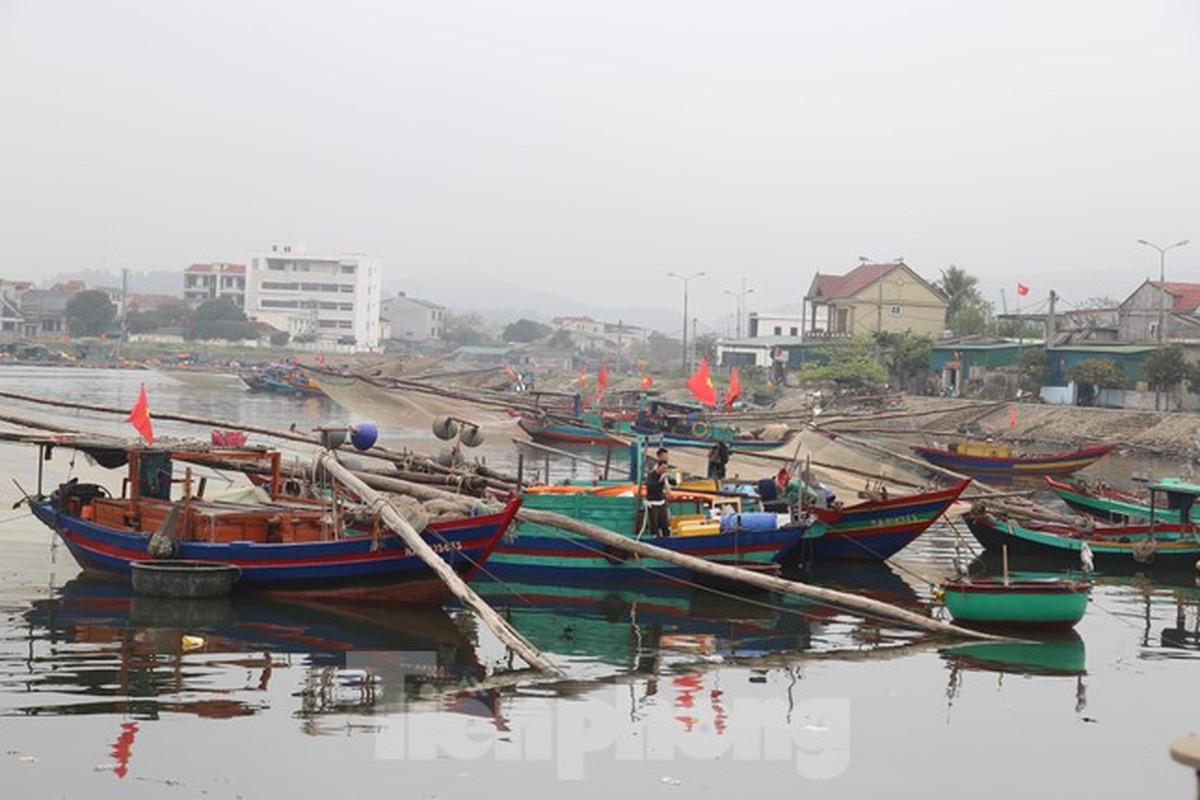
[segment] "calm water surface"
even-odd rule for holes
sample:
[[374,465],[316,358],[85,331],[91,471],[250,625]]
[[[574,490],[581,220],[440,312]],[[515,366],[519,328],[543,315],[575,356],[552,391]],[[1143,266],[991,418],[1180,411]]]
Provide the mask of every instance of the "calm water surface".
[[[1192,797],[1195,777],[1166,756],[1169,740],[1200,727],[1200,704],[1193,686],[1200,656],[1200,593],[1191,577],[1101,577],[1087,615],[1074,634],[1039,643],[946,645],[875,621],[863,622],[837,609],[763,596],[749,603],[685,587],[612,586],[584,591],[552,586],[477,586],[526,636],[563,666],[568,677],[547,683],[525,680],[517,664],[470,613],[459,610],[414,611],[269,603],[245,597],[174,604],[133,597],[124,586],[82,580],[66,550],[14,502],[38,481],[34,448],[0,444],[0,782],[5,797],[325,797],[348,792],[413,797],[727,797],[755,791],[818,797],[900,796],[969,791],[972,796]],[[0,368],[4,389],[127,408],[144,381],[154,409],[301,429],[350,418],[334,404],[244,393],[233,382],[197,387],[156,373]],[[943,524],[905,551],[898,565],[868,569],[820,568],[810,579],[916,608],[929,602],[928,583],[947,571],[957,547],[954,528]],[[40,409],[6,401],[5,413],[128,436],[121,418]],[[101,470],[60,450],[44,467],[47,486],[73,474],[99,475]],[[1123,480],[1131,469],[1174,475],[1181,465],[1114,459],[1099,467],[1109,479]],[[158,421],[159,434],[206,435],[203,429]]]

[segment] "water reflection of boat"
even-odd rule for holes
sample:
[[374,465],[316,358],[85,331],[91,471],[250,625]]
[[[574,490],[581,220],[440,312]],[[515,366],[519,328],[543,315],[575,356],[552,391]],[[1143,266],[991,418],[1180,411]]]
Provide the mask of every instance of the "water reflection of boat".
[[[199,600],[137,597],[123,584],[79,578],[68,582],[54,597],[36,601],[24,615],[29,639],[29,704],[15,710],[23,714],[76,714],[117,713],[153,719],[172,712],[222,718],[250,715],[269,705],[268,686],[277,670],[303,669],[300,716],[310,728],[319,714],[358,709],[366,714],[408,706],[432,686],[460,700],[470,694],[453,692],[484,677],[465,623],[438,609],[372,608],[365,611],[351,606],[272,602],[251,596]],[[476,701],[470,713],[494,715],[494,697],[484,696]],[[247,669],[258,677],[247,682]]]
[[782,650],[802,650],[808,646],[810,631],[807,616],[769,604],[754,603],[689,586],[624,580],[604,586],[573,587],[556,584],[480,582],[472,587],[506,616],[512,624],[535,645],[546,652],[588,659],[634,672],[653,673],[664,655],[749,657]]
[[1067,630],[1053,636],[1042,636],[1035,640],[984,642],[973,642],[940,649],[939,653],[946,662],[959,669],[1023,675],[1046,675],[1075,676],[1086,675],[1086,650],[1084,640],[1075,630]]
[[1068,629],[1050,634],[1044,633],[1034,640],[985,642],[973,642],[940,649],[939,653],[949,669],[947,697],[951,702],[961,694],[965,673],[978,672],[997,674],[1002,681],[1005,675],[1074,678],[1074,707],[1077,714],[1086,708],[1086,651],[1084,640],[1076,631]]

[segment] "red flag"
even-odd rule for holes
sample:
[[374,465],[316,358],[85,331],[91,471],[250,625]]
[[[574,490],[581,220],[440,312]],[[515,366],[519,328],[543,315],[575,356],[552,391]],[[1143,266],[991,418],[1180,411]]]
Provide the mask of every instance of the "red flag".
[[716,405],[717,398],[706,358],[702,357],[696,371],[688,380],[686,384],[688,389],[697,399],[702,404],[711,407]]
[[142,384],[138,398],[127,419],[150,445],[154,440],[153,428],[148,405],[148,401],[144,384]]
[[652,387],[653,381],[652,377],[644,374],[641,378],[641,387],[644,389],[648,389]]
[[581,367],[579,372],[578,383],[581,389],[585,387],[587,382],[586,367]]
[[740,381],[736,365],[732,367],[729,385],[724,405],[726,409],[732,408],[733,403],[741,396],[741,390]]
[[608,387],[608,372],[607,363],[603,363],[600,368],[598,374],[598,385],[601,392],[602,392]]
[[1030,289],[1027,285],[1018,282],[1016,288],[1017,294],[1021,296],[1025,296],[1029,294]]

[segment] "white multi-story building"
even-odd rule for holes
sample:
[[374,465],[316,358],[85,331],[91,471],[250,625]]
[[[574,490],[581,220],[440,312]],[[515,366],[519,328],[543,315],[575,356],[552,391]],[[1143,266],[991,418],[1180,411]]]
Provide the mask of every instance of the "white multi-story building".
[[378,349],[380,338],[381,271],[378,259],[358,254],[328,255],[310,255],[302,244],[278,244],[271,247],[269,251],[252,255],[247,273],[245,313],[253,321],[264,322],[297,338],[332,344],[352,345],[359,350]]
[[382,317],[390,326],[390,339],[402,341],[426,341],[440,339],[444,330],[446,309],[432,302],[410,297],[402,293],[398,296],[382,301]]
[[184,300],[197,305],[206,301],[224,298],[230,300],[239,310],[244,308],[246,285],[246,265],[220,262],[192,264],[184,270]]

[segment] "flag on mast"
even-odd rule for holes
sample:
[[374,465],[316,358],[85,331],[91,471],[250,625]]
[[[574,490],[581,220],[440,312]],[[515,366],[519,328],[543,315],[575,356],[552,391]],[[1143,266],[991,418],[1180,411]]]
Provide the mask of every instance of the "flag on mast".
[[150,416],[147,396],[144,384],[141,384],[139,395],[127,419],[145,440],[149,444],[153,444],[154,438],[152,421]]
[[1016,288],[1017,294],[1021,296],[1027,296],[1030,290],[1029,286],[1022,283],[1018,282]]
[[714,407],[717,401],[716,391],[712,381],[706,357],[702,357],[694,374],[688,379],[686,386],[696,399],[705,406]]
[[731,408],[733,404],[741,395],[741,386],[737,368],[735,364],[731,370],[730,381],[724,404],[725,409]]

